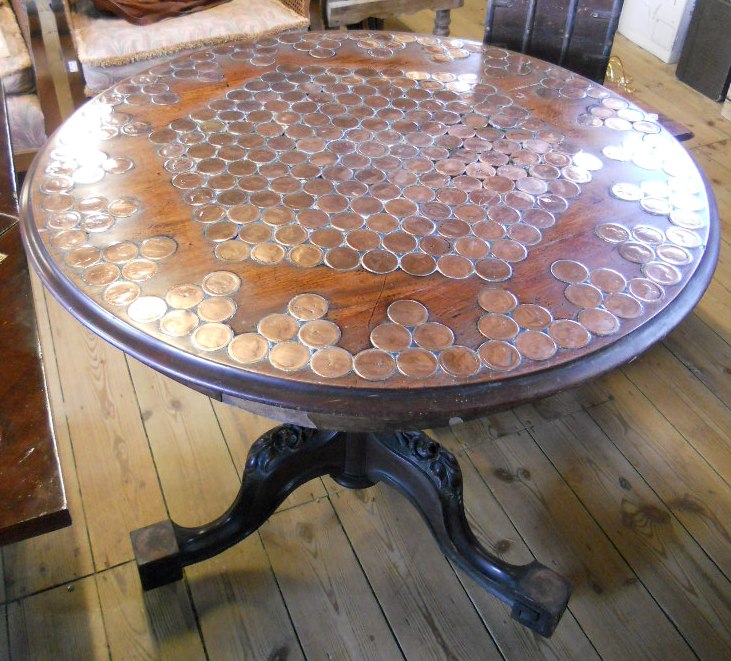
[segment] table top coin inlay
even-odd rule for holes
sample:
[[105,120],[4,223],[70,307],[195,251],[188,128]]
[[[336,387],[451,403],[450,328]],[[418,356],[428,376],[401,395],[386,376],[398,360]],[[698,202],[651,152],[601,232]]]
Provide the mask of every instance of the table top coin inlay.
[[[650,115],[603,87],[553,65],[475,42],[401,33],[352,31],[336,33],[294,33],[187,53],[116,86],[87,103],[50,139],[25,182],[23,205],[29,257],[47,285],[86,324],[137,357],[185,381],[233,396],[320,414],[358,415],[357,394],[392,393],[380,406],[405,426],[417,419],[449,420],[449,407],[472,415],[487,409],[491,384],[503,386],[505,402],[520,399],[521,388],[544,393],[630,358],[663,335],[696,302],[711,276],[717,253],[718,221],[712,196],[693,161]],[[409,413],[421,392],[435,413]]]

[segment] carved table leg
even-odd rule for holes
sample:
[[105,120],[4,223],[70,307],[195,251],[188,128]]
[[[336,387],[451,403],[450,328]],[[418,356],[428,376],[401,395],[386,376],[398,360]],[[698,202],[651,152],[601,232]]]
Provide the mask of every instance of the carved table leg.
[[444,10],[436,10],[433,34],[439,36],[449,36],[449,29],[451,18],[450,9]]
[[544,636],[551,636],[566,607],[571,589],[569,582],[557,573],[535,561],[525,566],[512,565],[489,553],[476,539],[467,522],[463,504],[462,475],[455,457],[422,432],[399,432],[391,434],[369,434],[369,444],[366,454],[365,473],[373,482],[384,481],[408,497],[426,521],[444,554],[488,591],[512,606],[511,617]]
[[143,588],[147,590],[181,579],[183,567],[214,556],[256,531],[292,491],[309,480],[341,469],[345,461],[345,435],[335,432],[307,429],[285,424],[267,432],[252,445],[246,463],[241,488],[233,504],[221,517],[203,526],[190,528],[180,526],[171,521],[163,521],[132,532],[131,538]]
[[249,453],[240,490],[232,506],[219,518],[206,525],[190,528],[180,526],[171,521],[164,521],[133,532],[132,541],[143,588],[147,590],[182,578],[183,567],[216,555],[256,531],[292,491],[309,480],[327,474],[347,488],[364,488],[383,481],[407,496],[426,521],[444,554],[491,593],[512,606],[512,617],[544,636],[551,636],[566,607],[571,589],[567,580],[538,562],[522,566],[512,565],[489,553],[478,541],[468,525],[464,511],[461,472],[454,456],[421,432],[369,433],[348,433],[307,429],[285,424],[268,432],[255,442]]

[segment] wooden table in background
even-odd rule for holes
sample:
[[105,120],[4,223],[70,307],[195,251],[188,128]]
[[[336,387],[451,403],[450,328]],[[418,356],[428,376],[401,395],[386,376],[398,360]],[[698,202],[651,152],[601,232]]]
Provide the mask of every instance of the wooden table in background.
[[720,235],[713,197],[689,156],[653,119],[609,90],[560,68],[483,44],[409,34],[325,32],[292,34],[204,50],[155,67],[99,96],[74,115],[48,145],[27,181],[23,196],[26,241],[31,261],[52,293],[91,330],[163,373],[212,396],[289,424],[265,434],[250,450],[240,493],[231,508],[216,521],[191,529],[166,521],[132,533],[143,585],[148,588],[179,578],[184,566],[210,557],[255,531],[295,487],[326,473],[347,487],[362,488],[382,480],[405,494],[425,518],[445,554],[488,590],[511,605],[513,617],[544,635],[551,635],[569,598],[569,582],[536,561],[522,568],[505,563],[478,544],[464,517],[460,469],[455,458],[417,429],[465,420],[560,391],[630,360],[666,334],[692,309],[712,277]]

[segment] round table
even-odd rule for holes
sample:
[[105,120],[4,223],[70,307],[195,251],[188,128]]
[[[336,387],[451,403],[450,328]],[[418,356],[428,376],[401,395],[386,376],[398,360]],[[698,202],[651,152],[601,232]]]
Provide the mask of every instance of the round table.
[[512,605],[514,618],[549,636],[568,602],[567,581],[538,563],[516,568],[491,555],[476,542],[464,518],[460,470],[452,455],[418,430],[474,417],[567,388],[629,360],[669,332],[696,304],[710,280],[717,258],[720,231],[712,194],[689,156],[651,116],[603,87],[554,65],[478,43],[428,36],[381,32],[297,33],[204,49],[152,68],[94,98],[69,119],[38,156],[22,190],[25,240],[31,262],[53,294],[91,330],[157,370],[222,400],[287,423],[263,436],[251,448],[239,496],[227,514],[205,526],[186,529],[168,521],[132,533],[143,584],[147,589],[180,577],[184,566],[216,554],[257,529],[294,487],[327,473],[344,485],[358,489],[382,480],[405,493],[424,516],[445,553],[489,590]]

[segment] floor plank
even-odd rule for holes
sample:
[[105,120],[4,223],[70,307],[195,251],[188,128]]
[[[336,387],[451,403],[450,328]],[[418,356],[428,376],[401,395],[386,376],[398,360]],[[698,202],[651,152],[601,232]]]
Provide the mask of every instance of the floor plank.
[[731,620],[728,616],[731,602],[731,585],[630,463],[616,449],[586,413],[573,414],[531,430],[531,434],[566,481],[659,604],[673,621],[696,653],[703,658],[717,658],[731,654]]
[[96,585],[98,589],[111,659],[158,659],[197,660],[206,658],[186,588],[182,582],[160,588],[143,594],[135,565],[131,562],[96,574]]
[[501,656],[451,566],[441,553],[429,531],[413,507],[401,496],[383,486],[377,486],[370,489],[357,491],[341,490],[331,496],[333,506],[405,656],[409,659],[497,659]]
[[137,400],[123,354],[86,330],[53,300],[47,299],[59,372],[62,376],[62,394],[73,447],[95,565],[98,570],[133,559],[129,531],[164,518],[165,512],[139,411]]
[[[480,444],[469,450],[468,455],[489,488],[495,495],[538,560],[570,579],[574,587],[569,609],[600,655],[606,659],[665,658],[690,658],[692,653],[680,634],[657,607],[653,599],[602,531],[527,433],[523,433]],[[546,422],[541,428],[559,424]]]
[[[239,487],[239,479],[208,399],[130,359],[130,368],[165,497],[172,519],[184,525],[201,525],[221,515],[234,499]],[[205,644],[210,654],[246,653],[246,658],[265,658],[281,649],[296,649],[296,641],[258,536],[254,534],[225,553],[186,570],[196,610],[199,614]]]
[[18,602],[13,602],[8,606],[11,658],[17,661],[43,659],[82,659],[89,661],[109,659],[109,655],[99,601],[94,578],[89,576],[67,586],[63,586],[31,596]]
[[261,529],[261,535],[307,659],[401,659],[402,655],[391,630],[367,582],[329,501],[324,499],[276,513]]

